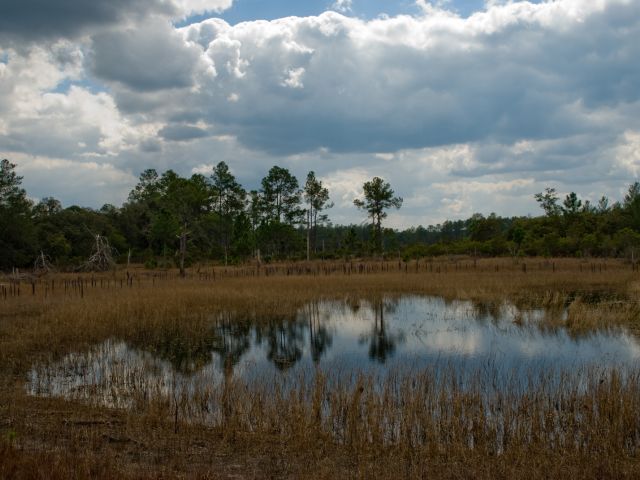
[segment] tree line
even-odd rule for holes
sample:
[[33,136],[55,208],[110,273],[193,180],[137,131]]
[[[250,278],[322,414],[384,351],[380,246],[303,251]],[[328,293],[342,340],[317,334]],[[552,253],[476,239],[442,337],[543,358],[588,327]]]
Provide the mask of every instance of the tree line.
[[185,267],[197,261],[214,261],[225,264],[244,262],[253,259],[261,261],[360,257],[385,255],[407,259],[438,255],[517,256],[628,256],[634,258],[640,246],[640,182],[632,183],[622,201],[611,201],[603,196],[595,205],[572,192],[562,199],[552,187],[534,195],[544,214],[537,217],[506,217],[476,214],[467,219],[399,230],[385,228],[383,222],[389,210],[402,207],[402,198],[397,196],[389,183],[378,177],[364,183],[362,197],[354,200],[354,205],[367,217],[361,224],[333,225],[328,215],[333,204],[328,189],[312,170],[303,184],[286,168],[274,166],[267,173],[256,190],[246,190],[237,180],[225,162],[218,163],[208,175],[196,174],[186,178],[169,169],[160,175],[155,169],[145,170],[121,207],[107,204],[99,209],[72,206],[64,208],[59,200],[47,196],[36,203],[29,199],[11,162],[3,159],[0,163],[0,270],[33,266],[35,258],[44,256],[61,269],[72,269],[90,257],[97,235],[107,239],[120,262],[133,261],[151,267]]

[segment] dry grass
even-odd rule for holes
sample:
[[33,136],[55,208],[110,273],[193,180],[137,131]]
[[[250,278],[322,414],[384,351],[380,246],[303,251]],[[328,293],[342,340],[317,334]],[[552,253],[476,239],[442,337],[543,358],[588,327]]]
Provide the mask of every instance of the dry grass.
[[[497,305],[507,300],[521,306],[568,308],[567,316],[548,317],[576,332],[619,325],[640,332],[639,288],[640,274],[624,264],[612,261],[595,264],[569,260],[513,262],[506,260],[445,260],[416,265],[391,262],[347,269],[343,263],[275,267],[268,274],[250,269],[204,269],[184,281],[137,270],[128,282],[123,272],[84,279],[81,292],[75,275],[60,275],[32,286],[23,282],[20,296],[0,301],[0,478],[63,478],[164,477],[241,478],[417,477],[446,478],[553,478],[565,475],[578,478],[634,478],[640,466],[640,388],[637,377],[584,375],[591,385],[586,390],[568,380],[564,392],[554,392],[542,382],[529,393],[507,387],[488,399],[479,380],[472,388],[460,389],[453,374],[443,383],[431,371],[389,378],[381,385],[365,377],[355,382],[340,382],[324,377],[274,395],[273,385],[248,385],[230,379],[224,387],[208,394],[207,400],[219,413],[202,424],[192,400],[149,399],[138,402],[135,410],[106,409],[100,405],[27,396],[24,387],[25,375],[34,363],[57,360],[72,351],[81,351],[112,337],[136,344],[153,345],[171,336],[195,345],[210,325],[212,312],[233,312],[233,317],[259,321],[293,314],[307,302],[320,299],[361,299],[408,293],[438,295]],[[178,404],[179,422],[173,417]]]

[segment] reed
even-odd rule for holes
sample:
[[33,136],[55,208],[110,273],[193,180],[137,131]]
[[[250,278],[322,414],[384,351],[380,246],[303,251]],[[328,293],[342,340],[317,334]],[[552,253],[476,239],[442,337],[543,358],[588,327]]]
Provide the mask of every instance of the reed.
[[[510,478],[517,477],[546,478],[568,475],[583,478],[634,478],[640,466],[640,372],[634,371],[552,372],[523,381],[490,369],[463,374],[447,367],[415,371],[391,371],[382,379],[363,374],[347,377],[331,371],[307,371],[294,379],[270,378],[252,383],[229,376],[208,377],[200,371],[199,353],[209,348],[204,334],[214,321],[224,321],[232,328],[294,316],[306,303],[326,298],[350,302],[412,293],[473,300],[489,309],[508,302],[523,308],[534,307],[560,312],[546,317],[546,328],[568,328],[577,335],[599,328],[623,327],[640,332],[639,273],[619,261],[586,262],[575,260],[492,260],[438,259],[431,262],[334,262],[233,268],[203,267],[180,280],[173,272],[123,271],[81,276],[62,274],[10,287],[17,293],[0,298],[0,477],[44,478],[53,472],[60,478],[169,477],[219,478],[224,476],[317,478],[354,477]],[[120,340],[157,354],[181,345],[181,374],[162,372],[142,359],[139,363],[104,364],[100,377],[91,378],[62,398],[55,398],[54,365],[67,362],[65,368],[93,376],[101,360],[96,345],[116,345]],[[90,369],[85,356],[69,357],[69,353],[95,351]],[[28,376],[35,366],[39,378],[27,392]]]

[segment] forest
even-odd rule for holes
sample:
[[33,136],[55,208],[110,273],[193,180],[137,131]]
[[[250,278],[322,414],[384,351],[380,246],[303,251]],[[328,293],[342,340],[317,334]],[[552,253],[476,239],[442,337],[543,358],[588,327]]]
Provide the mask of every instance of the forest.
[[363,185],[364,199],[354,199],[354,207],[362,210],[362,224],[335,225],[330,221],[331,193],[311,171],[303,184],[285,168],[274,166],[266,173],[258,190],[247,191],[238,181],[224,162],[217,163],[208,177],[197,173],[186,179],[170,169],[161,174],[153,169],[145,170],[121,207],[107,204],[96,210],[75,205],[64,207],[58,199],[48,197],[34,203],[22,187],[22,178],[16,172],[16,165],[5,159],[0,165],[0,270],[32,267],[36,258],[43,256],[60,270],[74,270],[90,256],[98,235],[108,241],[118,261],[144,264],[147,268],[165,268],[204,261],[235,264],[254,259],[262,261],[342,258],[379,256],[408,259],[440,255],[586,257],[626,257],[635,262],[640,243],[640,182],[631,184],[622,200],[611,200],[603,196],[597,203],[582,199],[574,191],[562,198],[553,187],[532,194],[541,207],[541,215],[536,217],[503,217],[493,212],[487,216],[477,213],[464,220],[449,220],[437,225],[411,227],[404,230],[385,228],[383,221],[389,208],[401,208],[403,198],[395,197],[390,185],[377,177]]

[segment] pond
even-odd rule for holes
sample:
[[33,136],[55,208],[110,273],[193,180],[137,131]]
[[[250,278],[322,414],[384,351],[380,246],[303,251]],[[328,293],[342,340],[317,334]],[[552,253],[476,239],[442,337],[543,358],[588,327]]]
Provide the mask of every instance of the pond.
[[462,300],[448,301],[440,297],[406,296],[375,301],[320,301],[307,305],[291,317],[255,322],[235,318],[231,313],[212,317],[210,330],[196,341],[178,337],[164,338],[148,344],[111,339],[84,352],[73,353],[56,362],[34,366],[28,375],[27,390],[34,395],[83,399],[110,406],[130,407],[137,401],[213,390],[231,379],[244,381],[248,385],[290,384],[294,386],[319,370],[330,373],[335,378],[353,378],[360,372],[381,378],[392,372],[423,370],[457,372],[463,384],[474,379],[489,388],[498,388],[514,381],[522,388],[532,385],[532,379],[542,378],[559,388],[566,375],[578,375],[582,372],[634,369],[640,366],[640,342],[624,330],[597,331],[575,336],[561,326],[549,328],[547,321],[553,315],[555,325],[562,324],[564,311],[520,310],[511,304],[485,305]]

